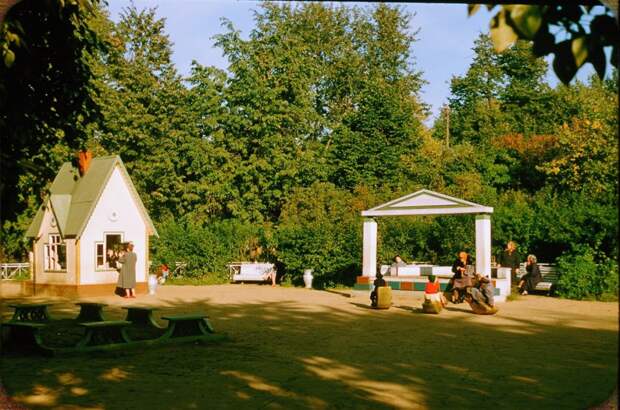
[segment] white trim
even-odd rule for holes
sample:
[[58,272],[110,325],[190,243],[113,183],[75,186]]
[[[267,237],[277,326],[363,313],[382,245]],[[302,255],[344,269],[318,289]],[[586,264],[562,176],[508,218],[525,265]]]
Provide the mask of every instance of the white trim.
[[[116,269],[107,265],[107,235],[116,235],[120,236],[120,243],[124,242],[124,231],[102,231],[103,241],[98,241],[94,242],[95,258],[95,262],[94,264],[96,272],[105,272],[116,271]],[[103,254],[104,266],[97,266],[97,245],[103,244]]]
[[[44,255],[44,272],[67,272],[67,247],[65,241],[60,233],[48,233],[48,243],[43,243]],[[64,247],[64,262],[65,266],[63,270],[60,260],[60,253],[59,248]]]
[[401,210],[370,210],[362,211],[361,215],[366,217],[383,216],[396,216],[419,215],[438,215],[461,214],[489,214],[493,213],[493,207],[476,206],[478,207],[448,208],[418,208],[410,209],[404,208]]
[[[429,195],[445,201],[451,202],[458,206],[459,205],[474,207],[478,207],[487,208],[485,206],[448,195],[442,194],[438,192],[432,191],[428,189],[422,189],[415,192],[401,197],[377,206],[364,212],[373,211],[377,211],[383,208],[388,207],[392,207],[400,203],[421,195]],[[434,208],[431,204],[428,208]]]

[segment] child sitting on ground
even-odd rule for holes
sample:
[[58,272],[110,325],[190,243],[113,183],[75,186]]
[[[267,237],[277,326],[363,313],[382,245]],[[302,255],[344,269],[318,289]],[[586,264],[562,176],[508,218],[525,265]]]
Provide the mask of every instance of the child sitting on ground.
[[438,313],[446,306],[447,302],[444,296],[440,291],[440,285],[437,277],[433,275],[428,275],[428,281],[426,284],[424,297],[425,299],[422,307],[425,313]]
[[469,289],[468,295],[466,296],[466,300],[471,307],[473,312],[476,314],[489,315],[495,314],[498,310],[494,301],[494,289],[491,279],[481,275],[476,275],[477,283],[475,287]]

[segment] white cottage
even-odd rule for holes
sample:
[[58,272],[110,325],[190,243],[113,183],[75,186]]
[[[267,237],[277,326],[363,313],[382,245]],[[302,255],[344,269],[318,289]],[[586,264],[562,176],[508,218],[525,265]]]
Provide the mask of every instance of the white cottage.
[[119,156],[95,157],[85,169],[79,170],[70,163],[64,163],[53,182],[48,197],[37,213],[26,235],[33,239],[33,285],[35,294],[71,296],[92,296],[113,294],[119,273],[114,266],[114,252],[125,242],[133,242],[135,251],[138,257],[136,269],[137,292],[145,292],[148,273],[148,262],[149,236],[158,234]]

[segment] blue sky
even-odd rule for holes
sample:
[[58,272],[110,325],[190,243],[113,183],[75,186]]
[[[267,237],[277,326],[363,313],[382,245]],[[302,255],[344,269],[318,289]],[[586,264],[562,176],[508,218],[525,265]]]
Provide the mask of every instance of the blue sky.
[[[463,75],[466,71],[473,58],[473,42],[481,32],[488,32],[489,22],[494,12],[489,12],[483,7],[473,17],[468,17],[466,4],[399,4],[403,9],[414,15],[411,20],[411,30],[419,29],[418,40],[412,46],[412,54],[415,67],[422,72],[427,83],[422,90],[422,99],[431,106],[431,115],[426,124],[431,125],[440,108],[446,101],[449,94],[449,82],[452,77]],[[166,30],[174,44],[173,60],[181,74],[188,74],[191,61],[195,60],[204,65],[210,65],[226,69],[227,63],[220,50],[214,47],[212,37],[222,32],[221,18],[230,19],[246,38],[253,26],[253,12],[260,8],[260,2],[252,1],[217,0],[133,0],[137,8],[156,7],[158,16],[166,18]],[[117,21],[121,10],[130,5],[130,1],[110,0],[109,9],[112,20]],[[584,81],[593,71],[589,64],[580,71],[578,77]],[[548,80],[552,86],[558,83],[553,73],[549,72]],[[351,6],[372,7],[372,3],[345,3]]]

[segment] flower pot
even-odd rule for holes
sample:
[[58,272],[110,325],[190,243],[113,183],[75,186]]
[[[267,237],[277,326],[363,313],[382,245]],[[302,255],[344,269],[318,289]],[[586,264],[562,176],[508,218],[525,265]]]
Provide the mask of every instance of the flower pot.
[[158,283],[157,282],[157,276],[154,274],[150,274],[148,278],[148,291],[150,295],[155,295]]
[[312,288],[313,275],[312,274],[312,269],[305,269],[304,271],[303,278],[305,286],[305,288]]

